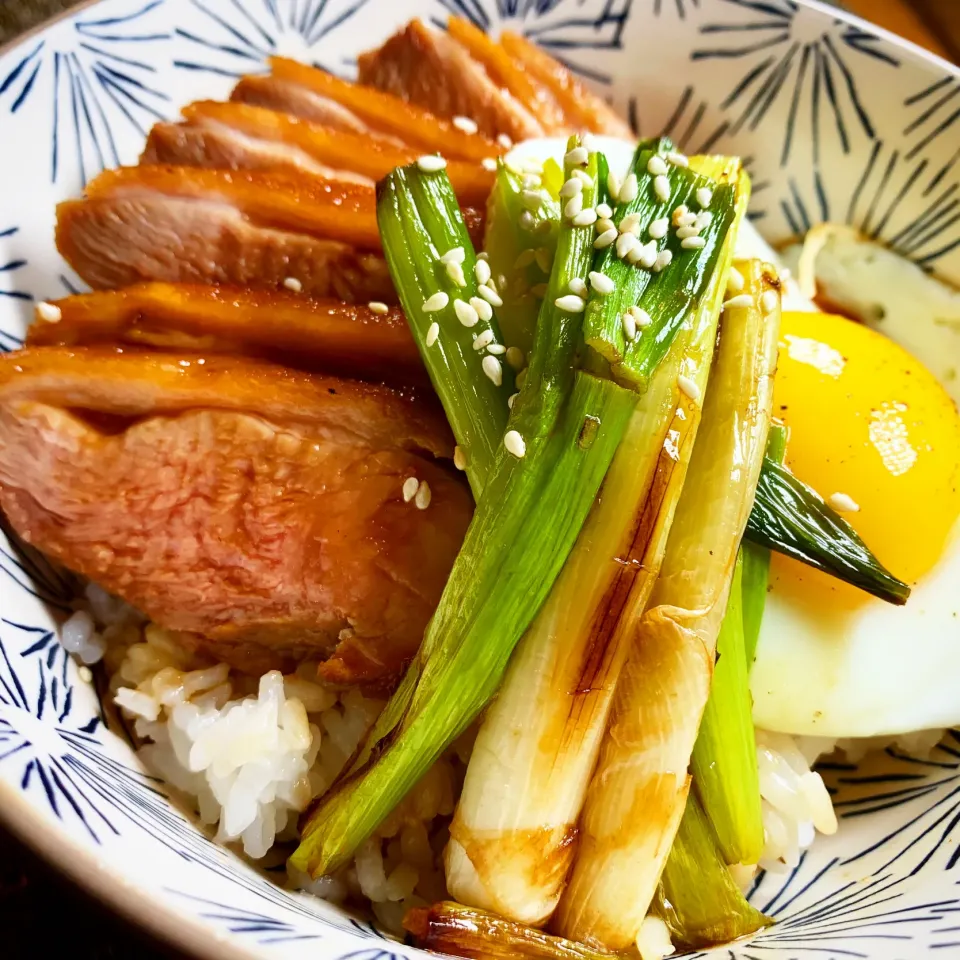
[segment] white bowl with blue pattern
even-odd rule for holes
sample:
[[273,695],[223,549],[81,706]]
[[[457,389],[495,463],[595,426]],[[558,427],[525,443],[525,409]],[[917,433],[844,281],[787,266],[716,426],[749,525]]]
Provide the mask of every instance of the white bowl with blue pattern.
[[[53,248],[55,202],[77,194],[102,167],[136,160],[149,126],[193,99],[225,97],[238,75],[262,70],[266,56],[282,52],[349,76],[358,53],[373,46],[414,15],[438,23],[456,12],[495,32],[502,24],[531,37],[611,96],[644,135],[668,132],[687,153],[721,148],[745,156],[754,179],[753,220],[770,241],[780,242],[827,218],[853,224],[960,285],[960,73],[941,60],[822,4],[789,0],[102,0],[25,38],[0,56],[0,349],[18,347],[34,302],[63,295],[82,286]],[[167,801],[163,785],[143,772],[126,740],[107,728],[96,694],[58,644],[57,629],[70,589],[38,556],[18,553],[0,536],[0,818],[91,891],[162,936],[199,956],[328,960],[388,960],[417,954],[318,900],[288,893],[208,840]],[[793,872],[761,879],[751,897],[780,922],[751,941],[715,951],[729,960],[960,957],[960,738],[957,732],[922,763],[890,751],[867,762],[826,770],[842,825],[836,837],[819,839]]]

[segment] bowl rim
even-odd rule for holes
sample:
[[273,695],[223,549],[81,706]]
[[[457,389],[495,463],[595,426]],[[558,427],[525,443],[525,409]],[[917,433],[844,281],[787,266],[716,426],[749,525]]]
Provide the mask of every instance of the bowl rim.
[[[87,847],[77,841],[70,830],[44,821],[4,779],[0,777],[0,823],[50,867],[85,894],[95,898],[132,925],[166,945],[199,960],[262,960],[262,955],[246,947],[244,941],[224,934],[186,911],[175,911],[163,902],[143,898],[140,885],[125,883]],[[945,72],[960,80],[960,64],[955,63],[856,14],[820,0],[793,0],[797,5],[838,21],[862,28],[876,37]],[[0,57],[13,52],[63,22],[111,0],[80,0],[73,5],[51,16],[0,45]]]

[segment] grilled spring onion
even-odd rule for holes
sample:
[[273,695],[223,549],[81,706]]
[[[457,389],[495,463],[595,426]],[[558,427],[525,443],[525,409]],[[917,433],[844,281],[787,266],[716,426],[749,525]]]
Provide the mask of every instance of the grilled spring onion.
[[[656,585],[619,680],[608,727],[580,821],[579,849],[552,927],[570,939],[601,943],[611,949],[625,949],[638,934],[683,813],[690,782],[686,773],[710,685],[716,640],[725,607],[739,544],[760,469],[769,424],[779,313],[733,306],[725,311],[717,357],[711,375],[700,429]],[[775,286],[765,279],[763,292]]]
[[[623,218],[632,217],[638,226],[631,242],[625,233],[601,251],[593,268],[614,280],[615,290],[607,297],[589,303],[584,321],[585,342],[609,364],[615,379],[643,387],[666,353],[697,295],[716,268],[723,242],[735,215],[735,187],[739,174],[739,161],[730,161],[711,178],[690,168],[672,166],[663,158],[674,149],[668,138],[639,143],[628,180],[636,185],[635,196],[630,200],[627,185],[622,186],[613,219],[623,230]],[[625,311],[638,304],[653,321],[640,337],[631,339],[620,321]],[[671,224],[662,242],[649,238],[646,228],[659,219]],[[657,283],[663,268],[657,257],[670,257],[670,284]],[[672,219],[680,211],[691,219],[702,217],[697,223],[674,228]],[[620,255],[632,241],[634,250],[622,259]],[[697,245],[697,256],[691,258],[691,245]],[[637,269],[636,262],[649,269]],[[683,236],[685,230],[696,234]]]
[[746,529],[746,537],[752,542],[789,556],[859,588],[883,600],[898,605],[906,603],[911,589],[887,570],[872,553],[850,525],[811,488],[795,477],[786,467],[767,457],[764,461],[756,494],[756,501]]
[[[554,301],[567,293],[572,278],[585,279],[592,261],[592,229],[566,224],[562,227],[548,295],[541,312],[530,369],[508,424],[508,430],[443,595],[416,658],[362,747],[348,774],[302,825],[302,841],[290,863],[314,876],[332,872],[347,861],[445,749],[470,724],[498,688],[513,649],[541,606],[573,545],[626,428],[636,400],[633,393],[574,369],[581,340],[581,314],[562,310]],[[388,243],[397,242],[398,233],[390,232]],[[595,176],[595,155],[587,168]]]
[[534,294],[537,286],[548,282],[552,262],[556,249],[560,218],[560,204],[549,188],[551,177],[542,177],[542,186],[531,190],[534,196],[539,194],[539,202],[535,207],[524,183],[525,176],[512,169],[500,159],[496,179],[487,204],[487,222],[484,245],[489,254],[489,262],[493,276],[505,279],[498,291],[504,303],[498,307],[497,315],[506,343],[528,353],[533,343],[541,299]]
[[427,909],[410,910],[404,920],[404,926],[413,936],[418,946],[432,952],[482,960],[513,960],[517,958],[542,958],[546,960],[615,960],[622,955],[549,935],[539,930],[510,921],[489,913],[450,902],[440,902]]
[[[745,539],[741,545],[742,577],[742,616],[744,635],[744,654],[748,672],[752,669],[757,647],[769,580],[770,549]],[[782,464],[786,452],[787,430],[782,425],[772,424],[768,435],[766,457],[776,463]]]
[[[738,556],[726,609],[717,640],[717,655],[710,690],[693,753],[691,769],[697,790],[712,824],[725,862],[729,864],[756,864],[761,857],[764,842],[756,748],[745,646],[742,585],[742,561]],[[735,264],[745,282],[743,292],[751,298],[752,305],[737,309],[754,312],[753,318],[746,322],[751,329],[760,329],[765,324],[759,301],[765,285],[764,266],[759,260]]]
[[[478,337],[491,344],[503,344],[497,322],[476,278],[477,259],[452,188],[445,172],[425,172],[415,164],[397,169],[377,185],[378,222],[390,271],[420,352],[466,462],[466,470],[475,498],[479,498],[498,452],[508,416],[508,400],[513,384],[500,359],[495,360],[500,379],[482,374],[481,361],[489,353],[474,348]],[[440,259],[451,256],[455,258],[449,265]]]
[[[448,889],[459,901],[534,925],[546,921],[556,907],[573,854],[577,822],[606,723],[611,698],[634,627],[655,579],[700,419],[700,406],[685,402],[678,386],[679,374],[688,373],[701,393],[705,389],[735,235],[732,229],[719,265],[690,316],[690,330],[683,329],[642,396],[604,484],[604,488],[550,596],[515,653],[503,685],[480,730],[453,823],[445,860]],[[737,191],[739,217],[746,211],[750,187],[745,176]],[[671,284],[673,275],[668,269],[656,282]]]
[[769,925],[772,921],[754,908],[747,902],[719,853],[717,839],[696,792],[691,790],[671,852],[663,871],[652,906],[652,912],[667,924],[673,943],[677,948],[700,949],[720,943],[728,943]]

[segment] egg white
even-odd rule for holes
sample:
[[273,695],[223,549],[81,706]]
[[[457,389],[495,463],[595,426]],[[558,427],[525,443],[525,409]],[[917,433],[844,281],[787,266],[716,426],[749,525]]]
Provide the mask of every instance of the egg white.
[[[960,549],[960,525],[958,521],[936,567],[916,585],[907,604],[898,608],[870,596],[854,612],[828,614],[814,604],[804,605],[786,594],[772,579],[751,678],[755,722],[762,728],[792,734],[842,738],[898,734],[960,724]],[[737,257],[759,258],[783,268],[779,257],[747,220],[738,232]],[[511,160],[535,159],[542,162],[551,157],[560,162],[567,146],[565,138],[547,138],[520,143],[509,155]],[[596,148],[606,154],[611,169],[621,178],[628,169],[635,144],[615,138],[596,137]],[[783,309],[810,312],[817,309],[790,277],[784,286]]]

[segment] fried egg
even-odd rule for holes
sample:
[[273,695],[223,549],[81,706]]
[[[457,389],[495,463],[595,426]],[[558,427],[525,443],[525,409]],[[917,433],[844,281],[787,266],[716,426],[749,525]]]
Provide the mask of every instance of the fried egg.
[[[931,372],[901,346],[865,325],[816,310],[792,279],[786,280],[773,414],[790,429],[786,462],[796,475],[839,508],[885,567],[912,586],[912,595],[904,607],[893,606],[786,557],[774,554],[766,607],[751,681],[756,725],[776,732],[831,737],[890,735],[960,724],[960,422],[955,403]],[[522,143],[509,155],[513,161],[562,159],[567,141],[553,138]],[[748,221],[738,235],[737,257],[757,257],[776,264],[779,258]],[[629,168],[634,144],[598,136],[595,148],[606,152],[611,169],[621,175]],[[915,324],[934,323],[934,317],[914,316]]]
[[782,320],[773,413],[789,427],[786,465],[830,502],[845,508],[842,514],[889,570],[913,587],[906,606],[895,607],[786,557],[773,555],[769,591],[752,679],[756,721],[761,727],[790,733],[848,737],[899,733],[960,723],[960,522],[960,420],[954,403],[931,373],[900,346],[864,325],[830,314],[786,312]]

